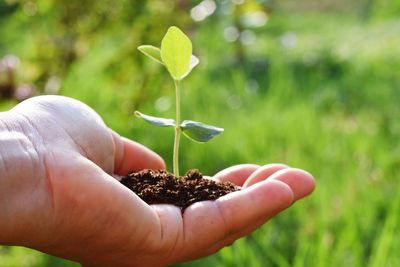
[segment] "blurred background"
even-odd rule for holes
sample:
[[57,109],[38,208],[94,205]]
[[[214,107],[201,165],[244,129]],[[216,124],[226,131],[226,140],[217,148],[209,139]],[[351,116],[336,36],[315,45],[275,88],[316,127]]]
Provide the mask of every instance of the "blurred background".
[[[134,110],[163,117],[174,117],[174,94],[173,85],[165,69],[140,54],[136,48],[142,44],[160,45],[160,41],[169,26],[176,25],[185,31],[193,41],[194,52],[200,59],[200,64],[183,83],[182,118],[197,120],[226,128],[224,134],[203,146],[183,140],[181,148],[181,171],[196,167],[209,176],[228,166],[247,162],[258,163],[281,162],[310,171],[317,179],[317,188],[312,197],[296,204],[250,236],[241,239],[233,245],[210,257],[179,266],[372,266],[400,266],[400,191],[400,2],[391,0],[302,0],[220,0],[188,1],[154,0],[88,1],[72,0],[0,0],[0,110],[7,110],[28,97],[43,94],[61,94],[82,100],[101,114],[107,124],[121,134],[140,142],[161,154],[171,167],[173,132],[170,128],[155,130],[132,115]],[[75,263],[24,248],[14,247],[0,247],[0,266],[79,266]]]

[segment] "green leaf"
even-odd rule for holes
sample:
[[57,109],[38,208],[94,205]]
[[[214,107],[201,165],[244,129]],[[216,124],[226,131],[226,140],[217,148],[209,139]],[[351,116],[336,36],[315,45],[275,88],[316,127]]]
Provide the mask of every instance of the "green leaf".
[[190,40],[179,28],[173,26],[168,29],[166,34],[162,40],[161,47],[161,57],[169,72],[174,79],[179,80],[183,79],[185,75],[190,69],[190,61],[192,54],[192,44]]
[[142,45],[138,47],[139,52],[140,51],[147,56],[157,62],[161,64],[165,64],[162,62],[161,53],[161,52],[159,48],[151,45]]
[[206,142],[223,132],[224,130],[225,129],[209,125],[204,124],[200,122],[192,121],[188,120],[184,120],[180,126],[184,135],[190,139],[199,142]]
[[137,117],[141,118],[150,123],[157,126],[161,126],[166,127],[164,126],[171,127],[169,126],[175,127],[175,120],[167,118],[161,118],[143,114],[138,111],[135,111],[134,113]]

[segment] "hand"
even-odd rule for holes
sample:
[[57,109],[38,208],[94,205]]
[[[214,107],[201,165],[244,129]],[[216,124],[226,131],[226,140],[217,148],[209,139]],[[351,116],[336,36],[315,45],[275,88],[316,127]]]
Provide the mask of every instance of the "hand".
[[95,112],[80,102],[64,97],[47,96],[34,98],[24,102],[0,118],[8,130],[13,129],[21,135],[17,142],[22,146],[24,165],[6,158],[4,162],[5,176],[0,175],[0,243],[26,246],[88,265],[103,266],[160,266],[194,259],[212,254],[242,236],[248,234],[297,200],[309,194],[314,189],[314,181],[311,175],[303,171],[276,164],[263,166],[251,165],[234,166],[219,173],[212,178],[221,181],[230,181],[243,186],[243,190],[226,195],[215,201],[206,201],[193,204],[182,215],[180,209],[171,205],[147,205],[132,192],[119,183],[112,175],[126,175],[128,171],[146,168],[157,169],[164,168],[164,162],[158,155],[141,145],[121,137],[107,128]]

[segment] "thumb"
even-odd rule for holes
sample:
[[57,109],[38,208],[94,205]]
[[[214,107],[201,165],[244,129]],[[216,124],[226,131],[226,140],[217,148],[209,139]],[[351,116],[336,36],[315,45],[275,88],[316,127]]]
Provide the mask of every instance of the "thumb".
[[148,148],[138,143],[123,137],[122,137],[115,132],[111,130],[112,136],[113,136],[115,155],[115,166],[114,173],[118,175],[126,175],[132,171],[137,171],[145,169],[165,169],[165,163],[163,159],[157,154]]

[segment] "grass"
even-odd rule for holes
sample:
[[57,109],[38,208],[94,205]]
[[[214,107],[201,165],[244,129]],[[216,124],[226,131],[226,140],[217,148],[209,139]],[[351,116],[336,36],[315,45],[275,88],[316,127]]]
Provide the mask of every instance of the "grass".
[[22,266],[39,267],[46,266],[69,267],[81,266],[71,261],[64,260],[45,254],[29,249],[21,247],[0,247],[0,267],[18,267]]
[[[367,24],[344,20],[338,27],[336,17],[316,16],[302,18],[294,16],[274,19],[253,46],[246,48],[248,60],[244,68],[232,64],[233,48],[218,35],[220,25],[207,25],[201,27],[194,43],[205,49],[197,52],[204,63],[188,77],[182,96],[182,117],[222,126],[226,129],[223,135],[204,145],[198,145],[182,140],[181,170],[197,167],[207,174],[212,174],[230,165],[247,162],[262,164],[272,162],[284,162],[290,165],[308,170],[316,176],[317,189],[311,197],[297,204],[268,223],[252,235],[239,240],[233,245],[210,257],[179,266],[350,266],[399,266],[400,230],[397,226],[400,220],[400,201],[398,179],[400,175],[400,124],[399,119],[400,79],[396,71],[400,65],[400,34],[397,20]],[[119,56],[119,44],[124,38],[111,32],[95,44],[88,54],[71,68],[63,83],[62,94],[83,100],[101,114],[109,126],[126,136],[134,139],[159,152],[171,166],[173,135],[168,129],[148,132],[144,123],[133,118],[132,111],[140,104],[140,111],[152,113],[160,91],[167,101],[173,101],[173,84],[168,82],[167,74],[150,62],[141,69],[133,64],[119,70],[113,59]],[[74,266],[74,264],[22,248],[0,249],[0,266]],[[286,48],[281,45],[281,36],[288,31],[296,34],[296,47]],[[172,107],[162,114],[166,117],[173,113]],[[186,157],[190,150],[196,157]],[[208,44],[212,35],[213,45]],[[157,140],[171,140],[170,143]]]

